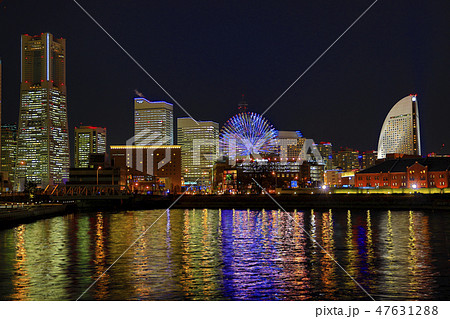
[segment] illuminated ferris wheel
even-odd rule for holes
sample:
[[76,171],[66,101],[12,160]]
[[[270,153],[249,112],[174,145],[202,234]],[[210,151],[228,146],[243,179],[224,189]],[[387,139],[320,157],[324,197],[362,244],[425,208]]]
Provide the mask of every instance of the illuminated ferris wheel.
[[257,113],[249,112],[241,112],[229,119],[221,129],[220,140],[220,145],[222,152],[222,154],[231,158],[252,156],[270,153],[274,152],[276,148],[276,138],[278,133],[272,125],[263,117]]

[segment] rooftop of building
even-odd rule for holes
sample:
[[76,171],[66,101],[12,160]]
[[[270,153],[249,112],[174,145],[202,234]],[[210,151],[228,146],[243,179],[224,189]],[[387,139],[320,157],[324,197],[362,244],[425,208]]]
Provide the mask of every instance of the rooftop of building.
[[81,125],[82,126],[75,127],[75,130],[106,130],[106,128],[104,127],[89,126],[85,126]]
[[302,137],[302,135],[300,131],[278,131],[278,134],[277,138],[280,139],[296,139],[300,137]]
[[164,108],[168,109],[173,110],[173,104],[170,103],[165,101],[150,101],[143,97],[138,97],[134,98],[135,108],[156,108],[156,109],[160,108]]
[[177,145],[111,145],[110,148],[113,149],[154,149],[173,148],[181,148],[181,146]]
[[388,173],[389,172],[393,173],[400,172],[406,172],[408,168],[417,163],[423,166],[428,168],[428,171],[446,171],[450,169],[450,157],[428,157],[424,158],[404,158],[392,159],[386,160],[376,165],[366,169],[359,172],[359,174],[384,173]]
[[219,124],[218,123],[211,120],[196,120],[191,117],[180,117],[178,118],[177,119],[177,124],[180,125],[195,126],[193,127],[198,126],[202,125],[203,126],[208,125],[217,126],[218,128]]

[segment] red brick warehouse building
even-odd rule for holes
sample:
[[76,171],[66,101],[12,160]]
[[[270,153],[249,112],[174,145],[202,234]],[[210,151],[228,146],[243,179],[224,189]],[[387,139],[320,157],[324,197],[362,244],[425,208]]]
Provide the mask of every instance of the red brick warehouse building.
[[391,188],[439,188],[441,189],[449,187],[450,171],[450,157],[428,157],[426,158],[413,158],[388,160],[369,168],[361,171],[355,174],[356,179],[355,184],[356,187]]

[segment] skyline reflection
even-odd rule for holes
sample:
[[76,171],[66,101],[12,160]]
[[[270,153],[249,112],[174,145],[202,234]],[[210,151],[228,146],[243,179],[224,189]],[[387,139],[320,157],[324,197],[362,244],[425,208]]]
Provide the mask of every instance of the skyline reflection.
[[[278,210],[175,210],[166,213],[162,210],[87,214],[60,216],[0,231],[0,288],[1,300],[74,300],[110,266],[126,249],[131,248],[98,281],[84,296],[82,300],[368,300],[367,296],[332,259],[334,259],[377,300],[424,300],[449,296],[448,283],[437,277],[448,269],[448,262],[436,264],[433,256],[446,249],[442,241],[436,241],[430,230],[442,219],[432,219],[430,214],[422,212],[301,211],[285,212]],[[165,214],[134,246],[130,246],[161,214]]]

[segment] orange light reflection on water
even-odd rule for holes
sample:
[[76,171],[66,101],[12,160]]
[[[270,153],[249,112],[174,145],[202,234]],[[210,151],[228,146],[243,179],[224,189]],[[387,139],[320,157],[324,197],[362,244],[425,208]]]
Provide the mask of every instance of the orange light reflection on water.
[[12,279],[14,288],[14,292],[11,297],[14,300],[29,300],[29,289],[30,279],[26,268],[27,256],[25,245],[25,239],[24,237],[26,229],[26,225],[21,225],[15,228],[16,242],[16,256],[14,266],[14,274]]

